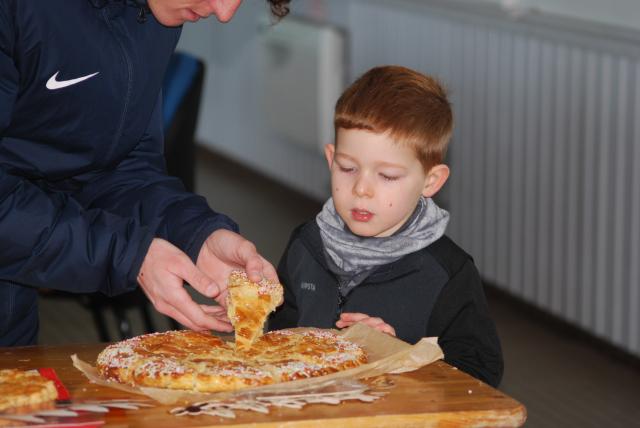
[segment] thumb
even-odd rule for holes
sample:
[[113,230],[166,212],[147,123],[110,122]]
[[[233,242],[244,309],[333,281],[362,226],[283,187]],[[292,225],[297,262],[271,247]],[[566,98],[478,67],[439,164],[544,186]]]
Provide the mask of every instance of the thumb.
[[196,290],[205,296],[214,298],[220,294],[220,288],[214,280],[200,270],[195,265],[191,264],[186,270],[184,277],[184,280]]

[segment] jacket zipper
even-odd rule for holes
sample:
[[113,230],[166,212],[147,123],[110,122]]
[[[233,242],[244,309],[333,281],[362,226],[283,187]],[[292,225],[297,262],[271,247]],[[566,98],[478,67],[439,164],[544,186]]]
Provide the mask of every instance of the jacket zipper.
[[133,67],[124,42],[121,38],[125,34],[119,26],[125,25],[111,18],[106,8],[103,12],[104,18],[108,27],[112,33],[113,37],[120,48],[123,57],[128,79],[127,80],[127,87],[118,127],[114,135],[111,145],[106,154],[106,158],[110,158],[116,149],[124,131],[125,124],[129,107],[129,102],[132,94],[133,82]]
[[343,307],[347,300],[346,296],[343,296],[341,292],[341,286],[339,278],[337,281],[338,285],[337,289],[338,297],[338,305],[336,310],[336,314],[335,321],[339,320]]

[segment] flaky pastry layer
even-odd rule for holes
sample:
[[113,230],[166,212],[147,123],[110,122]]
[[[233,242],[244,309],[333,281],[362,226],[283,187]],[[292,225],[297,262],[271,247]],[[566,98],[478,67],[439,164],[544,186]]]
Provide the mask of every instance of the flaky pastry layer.
[[144,386],[206,392],[233,390],[319,376],[359,366],[367,361],[366,355],[361,347],[343,339],[331,330],[313,329],[304,330],[286,329],[267,333],[260,337],[247,352],[236,352],[232,343],[228,343],[210,334],[184,330],[144,335],[113,344],[104,349],[97,358],[97,369],[103,378],[134,386]]
[[15,369],[4,369],[0,371],[0,411],[15,407],[28,406],[34,405],[57,399],[57,391],[54,384],[51,380],[45,378],[35,371],[26,371]]

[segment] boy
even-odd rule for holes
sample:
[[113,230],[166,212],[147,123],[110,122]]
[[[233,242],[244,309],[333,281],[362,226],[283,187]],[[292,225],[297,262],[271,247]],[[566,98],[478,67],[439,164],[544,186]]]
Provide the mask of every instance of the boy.
[[470,256],[444,235],[449,213],[438,207],[431,199],[445,183],[450,169],[442,163],[452,131],[452,111],[444,90],[434,79],[403,67],[388,66],[371,69],[350,86],[337,101],[334,122],[336,135],[335,144],[326,145],[325,153],[331,172],[332,195],[314,221],[301,225],[294,231],[278,267],[278,275],[285,288],[284,304],[272,315],[268,326],[271,330],[296,326],[335,327],[342,328],[361,322],[414,344],[422,337],[437,336],[447,362],[494,386],[499,384],[503,370],[501,348],[494,324],[490,318],[479,275]]

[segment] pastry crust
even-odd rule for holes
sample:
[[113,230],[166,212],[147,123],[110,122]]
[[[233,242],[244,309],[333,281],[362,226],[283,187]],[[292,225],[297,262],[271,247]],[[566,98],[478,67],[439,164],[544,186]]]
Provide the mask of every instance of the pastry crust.
[[230,274],[228,286],[227,314],[235,330],[235,343],[238,351],[247,351],[263,333],[264,325],[267,317],[283,301],[283,288],[281,284],[264,279],[258,283],[250,281],[244,271],[235,271]]
[[358,346],[343,339],[333,331],[318,329],[287,329],[268,333],[259,338],[250,349],[244,352],[235,352],[234,345],[209,334],[184,330],[144,335],[110,345],[98,355],[97,368],[103,378],[134,386],[144,386],[205,392],[233,390],[323,375],[358,366],[367,361],[365,352]]
[[45,402],[57,399],[57,391],[54,384],[51,380],[45,378],[36,371],[26,371],[14,369],[4,369],[0,371],[0,411],[16,407],[36,405]]

